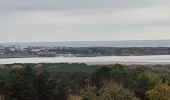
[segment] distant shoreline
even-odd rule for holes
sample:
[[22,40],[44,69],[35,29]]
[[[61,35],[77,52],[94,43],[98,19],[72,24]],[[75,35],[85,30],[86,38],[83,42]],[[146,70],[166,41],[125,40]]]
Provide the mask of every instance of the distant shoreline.
[[92,57],[61,57],[63,56],[57,57],[36,57],[20,58],[10,58],[0,59],[0,64],[5,64],[22,63],[84,63],[90,65],[101,65],[116,64],[116,63],[128,65],[136,64],[141,65],[145,65],[149,64],[153,65],[160,64],[170,64],[170,55],[148,55],[146,56],[108,56]]
[[169,65],[170,63],[170,62],[138,62],[124,61],[114,61],[116,62],[112,61],[114,62],[88,62],[84,64],[91,65],[112,65],[116,64],[129,65]]
[[[62,57],[113,57],[111,56],[119,57],[128,56],[126,57],[137,56],[161,56],[161,54],[159,55],[106,55],[92,56],[87,56],[89,55],[85,56],[81,55],[83,56],[45,56],[31,55],[6,55],[4,56],[0,55],[0,59],[4,59],[17,58],[49,58]],[[163,55],[162,53],[162,56],[167,55],[165,54]]]

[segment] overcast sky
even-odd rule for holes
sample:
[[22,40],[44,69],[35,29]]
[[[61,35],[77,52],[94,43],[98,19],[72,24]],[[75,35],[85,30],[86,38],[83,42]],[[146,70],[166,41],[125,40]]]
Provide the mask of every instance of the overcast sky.
[[170,0],[0,0],[0,42],[45,42],[68,41],[98,41],[121,40],[145,40],[170,39]]

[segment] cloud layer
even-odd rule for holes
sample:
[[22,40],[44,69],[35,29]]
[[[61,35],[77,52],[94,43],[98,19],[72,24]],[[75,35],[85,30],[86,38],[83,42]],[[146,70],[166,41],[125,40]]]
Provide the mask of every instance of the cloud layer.
[[170,39],[170,0],[11,0],[0,0],[0,42],[37,42],[74,41],[97,41],[120,40],[142,40],[165,39]]

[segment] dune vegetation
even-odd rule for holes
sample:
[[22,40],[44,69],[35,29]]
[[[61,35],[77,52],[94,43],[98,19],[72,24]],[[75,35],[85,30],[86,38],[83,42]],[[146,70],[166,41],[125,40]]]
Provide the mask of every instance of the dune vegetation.
[[154,66],[148,65],[122,65],[118,64],[112,65],[97,65],[75,64],[71,64],[62,63],[58,64],[17,64],[1,65],[0,70],[0,94],[1,100],[169,100],[170,96],[170,65],[152,65]]

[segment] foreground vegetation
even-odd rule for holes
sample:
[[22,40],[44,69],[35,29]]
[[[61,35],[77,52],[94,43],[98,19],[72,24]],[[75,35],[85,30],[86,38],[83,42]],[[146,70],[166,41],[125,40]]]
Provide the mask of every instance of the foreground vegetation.
[[118,65],[120,64],[112,65],[96,65],[74,64],[66,64],[23,64],[1,65],[0,68],[0,100],[169,100],[170,96],[170,65],[156,65],[152,66],[146,65],[148,66],[134,65]]

